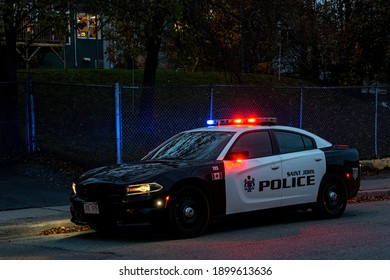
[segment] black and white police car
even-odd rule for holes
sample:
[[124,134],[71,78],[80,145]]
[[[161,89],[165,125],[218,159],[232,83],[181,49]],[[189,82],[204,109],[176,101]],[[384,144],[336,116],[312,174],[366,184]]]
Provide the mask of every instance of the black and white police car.
[[250,118],[248,119],[236,119],[208,120],[208,127],[190,130],[178,134],[156,148],[138,162],[98,168],[85,173],[75,180],[72,186],[71,203],[72,221],[76,224],[86,224],[97,230],[106,230],[116,225],[144,222],[156,223],[167,228],[180,237],[193,237],[202,234],[214,218],[267,209],[296,206],[302,209],[311,209],[321,217],[328,218],[336,218],[342,215],[347,205],[347,200],[356,196],[360,186],[359,154],[356,149],[345,146],[337,146],[307,131],[292,127],[276,125],[276,118]]

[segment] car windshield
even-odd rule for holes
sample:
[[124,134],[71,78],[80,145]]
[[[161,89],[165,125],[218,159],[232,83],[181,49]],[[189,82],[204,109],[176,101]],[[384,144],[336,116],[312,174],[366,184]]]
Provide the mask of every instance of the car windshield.
[[143,159],[146,160],[165,160],[169,159],[192,160],[215,160],[234,134],[234,132],[218,131],[193,131],[191,132],[183,132],[172,138],[153,151]]

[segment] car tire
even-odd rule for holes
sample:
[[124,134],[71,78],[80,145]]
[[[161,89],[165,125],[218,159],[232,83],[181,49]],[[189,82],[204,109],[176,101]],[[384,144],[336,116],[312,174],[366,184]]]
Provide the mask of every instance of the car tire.
[[204,192],[198,188],[191,186],[186,186],[180,188],[172,197],[168,207],[168,221],[171,233],[180,238],[189,238],[201,235],[206,229],[209,223],[210,217],[210,207],[209,202]]
[[337,218],[341,216],[344,212],[347,204],[347,194],[346,187],[344,183],[341,178],[335,175],[330,175],[323,180],[320,187],[318,195],[317,202],[314,208],[313,207],[314,212],[322,218]]

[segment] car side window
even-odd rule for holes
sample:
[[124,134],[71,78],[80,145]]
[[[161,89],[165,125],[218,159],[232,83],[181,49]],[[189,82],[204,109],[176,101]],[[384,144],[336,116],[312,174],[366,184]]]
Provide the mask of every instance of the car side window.
[[279,145],[280,153],[284,154],[285,153],[297,152],[307,150],[314,149],[315,147],[314,140],[309,137],[297,133],[282,131],[276,131],[275,136]]
[[308,137],[302,135],[302,137],[305,147],[306,150],[314,149],[316,148],[314,142],[314,140],[312,138]]
[[257,131],[253,132],[246,133],[239,137],[233,145],[228,155],[227,154],[227,159],[231,159],[232,153],[239,152],[243,152],[247,153],[246,159],[249,159],[262,157],[269,156],[273,154],[271,141],[270,136],[268,131]]

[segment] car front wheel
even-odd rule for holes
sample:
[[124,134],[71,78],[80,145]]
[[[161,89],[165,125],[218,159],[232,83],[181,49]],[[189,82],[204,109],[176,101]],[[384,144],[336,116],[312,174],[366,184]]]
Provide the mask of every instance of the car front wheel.
[[178,237],[184,238],[200,236],[204,232],[208,225],[210,218],[210,208],[208,200],[203,191],[198,188],[191,186],[181,187],[172,197],[168,210],[168,220],[172,233]]

